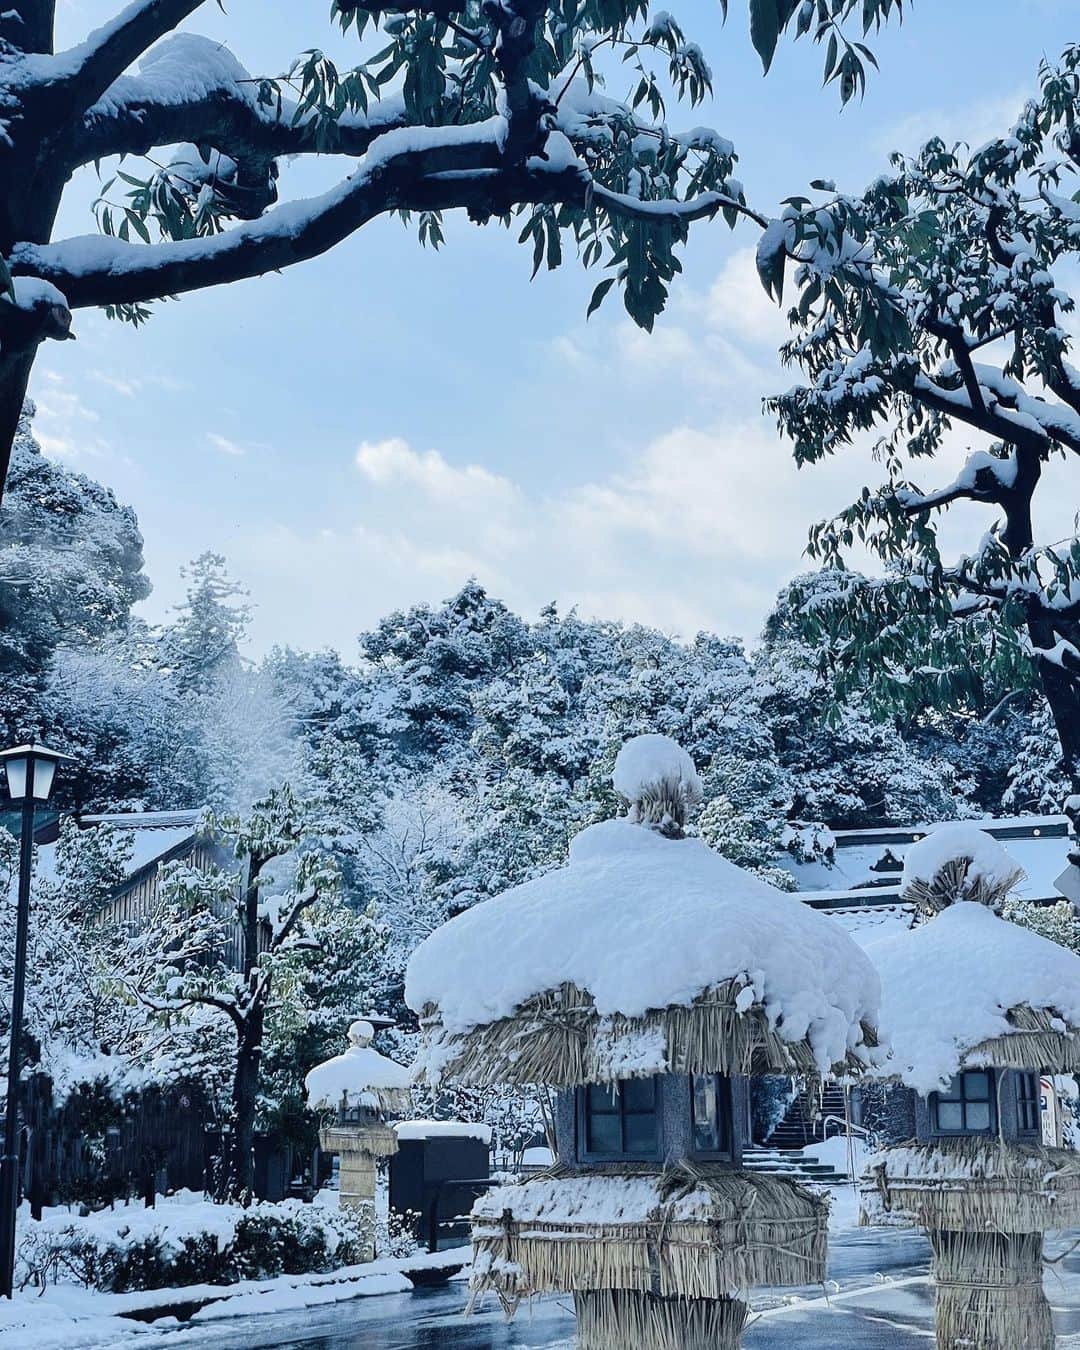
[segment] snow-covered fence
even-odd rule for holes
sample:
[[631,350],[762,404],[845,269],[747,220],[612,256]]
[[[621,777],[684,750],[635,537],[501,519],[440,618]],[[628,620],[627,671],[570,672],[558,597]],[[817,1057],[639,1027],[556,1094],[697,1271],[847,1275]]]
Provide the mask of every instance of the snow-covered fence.
[[209,1132],[211,1121],[208,1104],[198,1084],[180,1084],[164,1091],[153,1086],[117,1099],[104,1084],[82,1085],[57,1102],[49,1075],[36,1074],[24,1086],[23,1188],[36,1214],[43,1205],[75,1201],[106,1202],[135,1194],[151,1198],[163,1189],[203,1189],[214,1161],[216,1135]]

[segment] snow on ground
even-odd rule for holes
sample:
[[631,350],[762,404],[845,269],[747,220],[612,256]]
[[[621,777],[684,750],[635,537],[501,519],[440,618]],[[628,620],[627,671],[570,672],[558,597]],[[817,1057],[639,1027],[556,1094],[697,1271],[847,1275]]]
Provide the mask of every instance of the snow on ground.
[[[68,1285],[50,1285],[40,1296],[36,1290],[22,1290],[10,1303],[0,1299],[0,1350],[99,1350],[160,1337],[161,1332],[178,1324],[168,1310],[206,1304],[192,1313],[191,1324],[202,1324],[258,1315],[280,1314],[360,1298],[411,1292],[413,1285],[405,1270],[457,1268],[463,1256],[457,1251],[380,1260],[325,1273],[245,1281],[226,1286],[206,1284],[125,1294],[107,1294]],[[149,1313],[159,1308],[163,1315],[152,1323],[132,1319],[133,1312]]]
[[780,1035],[791,1043],[807,1037],[824,1072],[861,1042],[860,1020],[876,1021],[879,992],[875,970],[838,925],[732,864],[697,839],[671,840],[623,818],[590,826],[571,843],[570,864],[473,907],[430,935],[410,958],[405,996],[414,1010],[435,1004],[449,1033],[462,1032],[510,1015],[524,1000],[570,981],[591,993],[601,1018],[618,1012],[634,1018],[654,1009],[688,1004],[711,987],[729,978],[745,980],[745,1007],[758,1000]]
[[967,1052],[984,1041],[1012,1032],[1006,1012],[1021,1005],[1051,1012],[1080,1027],[1080,957],[1046,938],[996,916],[987,907],[970,901],[954,904],[917,928],[867,946],[866,951],[880,972],[882,988],[880,1031],[892,1050],[879,1072],[899,1075],[905,1083],[926,1094],[944,1085],[957,1073]]
[[836,1135],[822,1141],[808,1145],[801,1151],[804,1159],[832,1167],[838,1173],[856,1177],[860,1175],[870,1154],[870,1150],[862,1139],[852,1133],[851,1137],[844,1135]]

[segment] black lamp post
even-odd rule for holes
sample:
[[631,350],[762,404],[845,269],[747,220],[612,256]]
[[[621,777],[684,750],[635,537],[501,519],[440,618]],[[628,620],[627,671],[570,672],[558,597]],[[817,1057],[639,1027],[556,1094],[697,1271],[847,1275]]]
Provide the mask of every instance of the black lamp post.
[[33,743],[0,752],[0,760],[6,771],[9,797],[21,807],[20,855],[6,1106],[3,1155],[0,1159],[0,1295],[10,1298],[13,1292],[16,1216],[19,1199],[19,1135],[18,1124],[22,1026],[24,1010],[26,961],[35,803],[47,801],[51,791],[57,763],[70,757]]

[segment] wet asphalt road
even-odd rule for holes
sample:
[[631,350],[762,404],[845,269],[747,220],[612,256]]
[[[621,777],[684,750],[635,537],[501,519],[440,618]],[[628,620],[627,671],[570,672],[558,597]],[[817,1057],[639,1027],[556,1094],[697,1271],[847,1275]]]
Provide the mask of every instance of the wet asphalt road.
[[[489,1306],[466,1320],[461,1316],[465,1285],[456,1283],[444,1288],[356,1300],[331,1307],[184,1330],[166,1339],[185,1350],[573,1350],[574,1326],[569,1300],[548,1298],[521,1309],[515,1321],[508,1325],[497,1307]],[[926,1350],[932,1343],[933,1290],[927,1278],[928,1248],[920,1235],[902,1231],[856,1230],[833,1236],[830,1259],[831,1284],[827,1302],[819,1289],[755,1295],[756,1312],[744,1336],[744,1350]],[[1046,1284],[1060,1335],[1080,1337],[1080,1249],[1055,1267]]]

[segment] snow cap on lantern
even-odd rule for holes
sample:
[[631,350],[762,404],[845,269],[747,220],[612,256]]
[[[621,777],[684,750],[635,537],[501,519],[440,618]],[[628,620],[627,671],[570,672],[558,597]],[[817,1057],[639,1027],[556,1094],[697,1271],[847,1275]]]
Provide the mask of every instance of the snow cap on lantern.
[[615,761],[612,781],[617,792],[629,805],[629,820],[648,825],[671,838],[681,838],[691,810],[702,800],[704,790],[690,755],[668,736],[660,734],[644,734],[631,739],[620,750]]
[[904,895],[917,905],[923,920],[912,929],[866,947],[880,975],[882,990],[880,1028],[891,1049],[875,1070],[926,1094],[944,1086],[965,1067],[984,1066],[1062,1073],[1080,1070],[1080,955],[998,915],[1002,902],[1024,875],[1002,844],[974,826],[960,825],[936,829],[912,847],[904,863]]
[[701,786],[689,756],[665,736],[631,740],[616,760],[614,782],[631,807],[629,816],[592,825],[571,841],[569,863],[461,913],[428,937],[413,954],[407,971],[406,1000],[421,1016],[426,1035],[419,1065],[432,1083],[447,1079],[480,1087],[499,1082],[567,1087],[662,1073],[820,1073],[860,1067],[873,1045],[879,982],[869,960],[838,925],[722,857],[699,839],[680,837],[689,807],[700,798]]
[[375,1051],[371,1044],[374,1036],[373,1025],[363,1018],[352,1022],[348,1030],[349,1047],[345,1052],[314,1067],[304,1079],[310,1108],[364,1109],[385,1114],[396,1114],[409,1110],[411,1075],[408,1069]]
[[970,823],[956,822],[933,829],[911,846],[905,857],[902,880],[902,898],[915,905],[921,915],[929,917],[954,904],[968,902],[982,904],[998,913],[1009,893],[1024,879],[1024,874],[1003,845],[989,834]]

